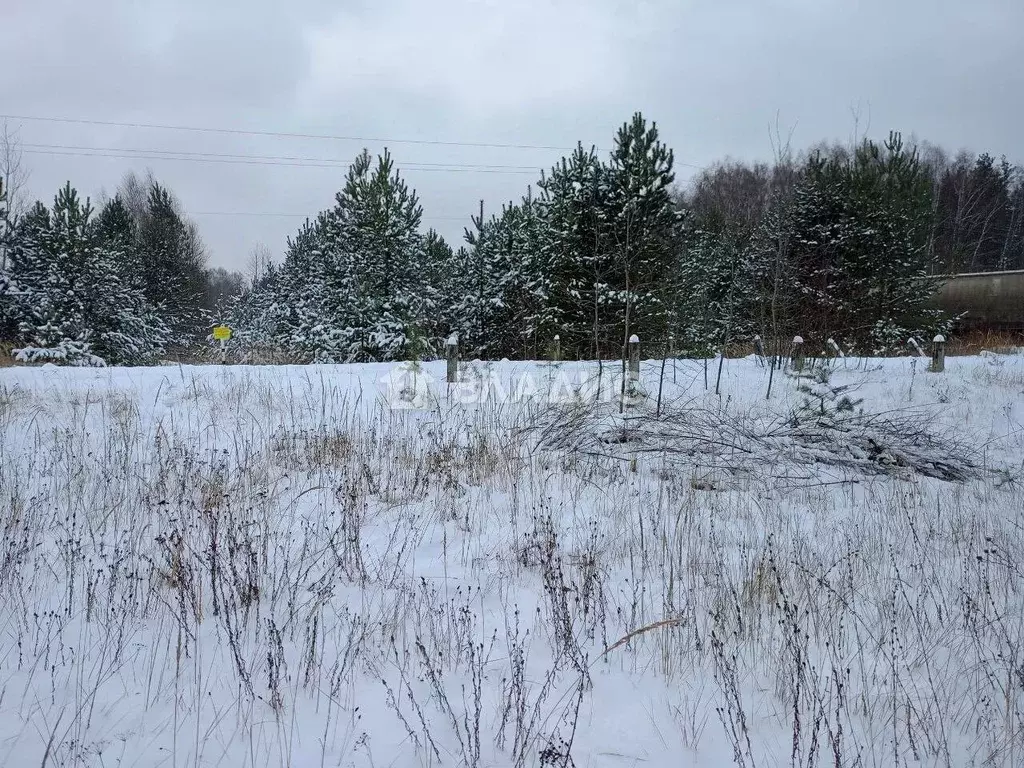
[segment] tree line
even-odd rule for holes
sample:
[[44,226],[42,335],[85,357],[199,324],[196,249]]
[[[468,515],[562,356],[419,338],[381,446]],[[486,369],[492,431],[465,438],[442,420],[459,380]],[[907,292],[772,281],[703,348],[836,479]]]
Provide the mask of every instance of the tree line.
[[150,175],[144,178],[128,173],[115,195],[97,209],[69,183],[58,191],[50,207],[39,201],[14,216],[0,193],[0,339],[13,344],[15,357],[24,362],[57,362],[76,365],[141,364],[154,361],[172,349],[186,349],[207,335],[212,317],[245,288],[243,276],[206,267],[206,253],[196,225],[187,219],[173,193]]
[[409,359],[440,353],[444,338],[457,333],[464,355],[490,359],[543,357],[556,334],[565,357],[617,357],[632,334],[673,353],[706,355],[737,341],[802,336],[813,342],[831,338],[861,352],[882,353],[899,348],[911,334],[948,331],[953,320],[932,309],[929,300],[942,273],[1024,268],[1024,174],[1006,161],[963,153],[951,158],[938,148],[891,133],[883,142],[866,139],[851,146],[820,146],[796,156],[781,144],[772,163],[724,162],[704,170],[686,185],[676,183],[673,151],[662,142],[657,127],[638,113],[620,127],[606,156],[581,144],[514,200],[489,213],[482,201],[456,248],[433,230],[422,231],[422,207],[387,151],[375,158],[365,150],[355,158],[332,205],[306,221],[288,241],[282,262],[266,261],[241,288],[236,277],[206,270],[201,240],[170,192],[154,181],[131,176],[97,214],[67,185],[48,208],[39,203],[18,217],[3,216],[6,265],[0,272],[4,337],[15,341],[21,358],[130,363],[155,359],[168,347],[206,338],[219,291],[222,312],[243,348],[303,362],[342,362]]
[[247,344],[287,352],[299,360],[344,361],[401,359],[439,350],[443,339],[455,332],[466,355],[483,358],[542,357],[556,334],[564,354],[575,357],[618,356],[631,334],[681,353],[706,354],[738,340],[803,336],[823,343],[827,337],[864,352],[883,353],[902,346],[910,334],[948,331],[951,323],[928,303],[939,275],[956,271],[1024,268],[1024,187],[1020,170],[987,155],[949,159],[935,147],[908,142],[895,132],[882,142],[866,140],[853,147],[820,146],[798,157],[781,147],[774,164],[723,163],[703,171],[685,188],[675,184],[673,152],[659,138],[657,127],[637,114],[617,131],[607,158],[581,145],[526,190],[524,196],[487,216],[482,202],[457,249],[431,230],[419,235],[421,208],[386,154],[375,161],[364,152],[353,165],[333,207],[323,210],[290,240],[284,262],[261,273],[236,304],[234,318]]

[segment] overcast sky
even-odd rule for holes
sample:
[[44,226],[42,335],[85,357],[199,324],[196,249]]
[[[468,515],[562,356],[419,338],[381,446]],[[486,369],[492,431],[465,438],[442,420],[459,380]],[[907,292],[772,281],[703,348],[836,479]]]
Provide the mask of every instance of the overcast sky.
[[[861,132],[880,137],[895,128],[953,149],[970,148],[1024,162],[1024,3],[1019,0],[633,0],[288,0],[39,1],[0,0],[0,35],[7,64],[0,80],[0,114],[354,137],[362,140],[310,139],[13,119],[25,148],[32,195],[48,200],[67,178],[92,197],[114,190],[125,171],[150,169],[175,192],[200,226],[214,265],[243,268],[253,247],[262,241],[278,256],[303,218],[329,206],[342,183],[345,167],[296,167],[244,156],[350,161],[363,145],[376,153],[387,144],[399,164],[515,166],[510,168],[439,170],[424,167],[404,173],[424,204],[424,222],[455,242],[482,197],[491,211],[523,195],[541,167],[549,167],[578,140],[606,149],[616,128],[637,109],[656,122],[676,155],[679,180],[725,156],[756,160],[770,158],[769,126],[778,118],[799,149],[822,139],[850,140],[859,109]],[[112,154],[187,152],[241,156],[242,163],[96,156],[95,147]],[[469,146],[465,144],[529,145],[556,149]]]

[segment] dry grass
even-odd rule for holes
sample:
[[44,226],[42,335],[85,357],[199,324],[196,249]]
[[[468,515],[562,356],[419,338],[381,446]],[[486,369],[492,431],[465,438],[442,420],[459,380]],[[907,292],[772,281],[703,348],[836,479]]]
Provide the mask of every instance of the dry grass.
[[[951,334],[947,346],[947,356],[971,356],[987,351],[1003,354],[1010,354],[1024,347],[1024,331],[1004,331],[967,330]],[[243,350],[236,346],[229,346],[228,363],[232,365],[298,365],[306,362],[293,355],[278,349],[267,347],[247,347]],[[161,358],[162,364],[203,365],[220,365],[220,352],[218,348],[207,345],[196,345],[189,347],[176,347],[167,350]],[[724,348],[724,356],[728,359],[743,358],[755,354],[755,346],[750,340],[731,342]],[[804,353],[809,357],[819,356],[833,357],[835,352],[823,342],[808,336]],[[15,345],[8,343],[0,343],[0,368],[18,365],[11,352]],[[645,358],[657,359],[663,351],[661,346],[657,343],[645,345]],[[780,350],[782,355],[788,355],[790,351],[789,343],[783,343]]]
[[947,354],[951,356],[967,356],[976,355],[983,351],[988,351],[1003,354],[1011,354],[1024,348],[1024,331],[997,331],[974,330],[955,333],[951,336],[947,345]]
[[0,342],[0,367],[12,367],[17,364],[13,356],[12,351],[14,349],[14,345],[6,342]]
[[[947,356],[968,356],[977,355],[983,350],[1002,354],[1011,354],[1024,348],[1024,330],[965,330],[955,331],[949,336],[947,347]],[[726,358],[739,358],[748,356],[755,353],[754,345],[749,342],[736,342],[726,346],[725,353]],[[822,343],[808,336],[806,354],[810,356],[822,355],[828,357],[834,356],[834,352]],[[928,348],[927,339],[921,339],[922,347]],[[789,348],[784,344],[783,354],[789,354]]]
[[[46,398],[9,387],[12,402],[32,395],[33,407],[0,408],[0,620],[11,654],[0,654],[0,764],[63,765],[169,764],[558,766],[599,764],[599,756],[645,744],[637,764],[670,764],[685,747],[691,764],[882,766],[896,764],[1017,766],[1024,752],[1024,655],[1022,486],[870,477],[854,485],[834,483],[819,462],[798,487],[736,476],[717,494],[688,481],[694,459],[674,469],[665,452],[640,453],[635,473],[621,470],[631,445],[611,444],[612,456],[583,461],[574,450],[538,450],[520,414],[453,406],[426,412],[393,412],[325,376],[185,369],[167,372],[161,393],[55,389]],[[1011,366],[983,366],[985,378],[970,385],[1007,391]],[[643,733],[628,746],[607,724]]]

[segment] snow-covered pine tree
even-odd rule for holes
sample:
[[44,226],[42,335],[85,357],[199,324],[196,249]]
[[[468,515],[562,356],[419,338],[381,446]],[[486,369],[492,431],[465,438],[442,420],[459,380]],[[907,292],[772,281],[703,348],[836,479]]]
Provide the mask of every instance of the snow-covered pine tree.
[[39,202],[20,220],[13,236],[9,255],[12,277],[18,287],[15,297],[15,312],[18,322],[16,358],[24,362],[62,362],[73,365],[102,365],[104,361],[92,353],[85,314],[85,293],[91,282],[82,279],[89,272],[88,263],[95,259],[88,225],[89,209],[81,203],[69,184],[58,193],[52,212]]
[[279,307],[285,306],[282,295],[281,284],[282,271],[271,261],[258,269],[242,292],[231,298],[226,312],[227,322],[234,332],[233,341],[247,359],[257,362],[268,362],[280,359],[279,353],[287,350],[287,337],[282,331],[283,324],[279,317]]
[[390,153],[386,149],[370,174],[367,153],[361,154],[346,190],[339,195],[337,210],[344,250],[353,255],[356,293],[362,317],[362,359],[399,360],[407,358],[409,346],[415,337],[420,345],[425,334],[423,327],[425,313],[432,310],[424,266],[424,240],[418,230],[422,219],[422,210],[415,191],[411,190],[395,169]]
[[466,354],[480,358],[522,357],[536,349],[538,341],[531,323],[538,313],[538,261],[542,228],[535,201],[529,193],[521,202],[504,206],[500,215],[485,220],[482,213],[472,217],[473,228],[465,231],[467,248],[461,248],[453,256],[450,285],[445,292],[449,301],[453,301],[450,325],[452,331],[458,334]]
[[496,345],[494,337],[495,327],[495,316],[501,305],[499,285],[500,279],[500,267],[497,263],[497,255],[492,239],[496,229],[493,220],[487,221],[484,216],[484,204],[481,200],[479,214],[471,216],[472,227],[464,230],[465,247],[460,250],[465,258],[462,285],[463,293],[453,311],[457,324],[456,328],[464,356],[486,358]]
[[342,248],[339,222],[335,211],[323,211],[311,222],[307,220],[294,238],[289,239],[285,260],[276,283],[262,286],[277,293],[268,310],[271,315],[262,322],[273,329],[283,347],[300,360],[311,362],[343,362],[358,359],[360,348],[360,318],[357,313],[355,280],[352,270],[352,257]]
[[854,263],[861,268],[855,283],[859,301],[853,309],[853,327],[867,329],[875,353],[886,353],[903,348],[909,335],[923,328],[935,332],[942,319],[926,305],[939,283],[933,276],[933,254],[929,246],[932,208],[932,184],[926,169],[922,168],[916,149],[907,149],[899,133],[892,133],[882,147],[868,141],[856,152],[854,166],[850,169],[854,215],[862,225],[851,248],[858,257]]
[[144,207],[140,210],[137,225],[139,265],[148,301],[159,309],[161,316],[171,330],[173,344],[186,344],[205,331],[209,321],[201,307],[205,286],[205,253],[197,228],[182,215],[180,207],[171,192],[154,180],[149,180]]
[[806,162],[794,191],[791,221],[792,234],[790,260],[793,283],[792,288],[797,304],[797,313],[805,327],[801,329],[801,336],[843,337],[847,331],[843,318],[848,312],[842,267],[842,247],[845,240],[847,224],[845,203],[846,191],[839,163],[813,154]]
[[506,325],[502,340],[505,357],[535,356],[550,343],[550,338],[539,337],[530,326],[530,318],[535,317],[544,295],[539,291],[543,227],[537,200],[532,196],[532,187],[520,203],[506,207],[503,212],[501,241],[504,245],[506,266],[502,281],[503,300],[506,312]]
[[535,269],[538,223],[532,199],[524,198],[521,203],[504,205],[500,216],[492,218],[488,225],[487,237],[489,265],[488,272],[495,282],[489,287],[490,303],[488,309],[488,353],[490,357],[524,357],[528,351],[544,345],[544,340],[531,337],[526,330],[526,319],[535,313]]
[[457,332],[457,324],[454,311],[465,290],[464,258],[458,257],[456,253],[440,234],[430,228],[424,239],[424,277],[426,285],[424,289],[436,311],[427,314],[424,320],[424,331],[432,341],[432,346],[439,348],[443,345],[443,341],[453,331]]
[[471,217],[472,227],[465,230],[466,247],[461,250],[464,255],[464,293],[456,307],[460,340],[467,355],[482,358],[492,358],[515,355],[520,349],[517,329],[508,326],[511,310],[507,302],[506,290],[511,285],[519,282],[518,276],[509,274],[515,237],[512,220],[516,215],[509,206],[504,208],[501,215],[485,219],[482,200],[480,214]]
[[469,249],[464,245],[460,245],[457,249],[453,249],[443,280],[439,284],[439,300],[442,306],[439,315],[443,322],[438,338],[442,343],[452,333],[457,334],[462,342],[465,342],[469,328],[474,328],[478,325],[476,319],[470,315],[466,297],[473,295],[473,260]]
[[81,203],[76,190],[69,183],[58,192],[50,212],[39,202],[15,229],[11,251],[11,272],[17,287],[15,306],[18,317],[18,348],[14,351],[18,359],[29,362],[52,360],[72,365],[102,366],[107,362],[137,361],[152,351],[153,337],[144,326],[139,339],[132,335],[137,321],[146,322],[144,312],[131,312],[132,298],[139,295],[122,289],[116,255],[106,249],[90,219],[92,210],[88,202]]
[[730,329],[729,321],[742,315],[739,305],[743,298],[743,290],[735,284],[741,276],[737,273],[743,266],[742,256],[728,237],[719,232],[698,229],[689,233],[685,260],[681,260],[677,276],[681,287],[679,301],[677,305],[680,349],[703,357],[712,355],[726,343],[726,334]]
[[246,316],[248,323],[277,339],[280,345],[298,359],[314,362],[348,362],[370,360],[394,360],[427,353],[426,318],[434,306],[432,289],[428,283],[424,240],[418,231],[422,213],[415,191],[411,191],[395,169],[390,154],[385,152],[374,167],[371,155],[364,150],[349,168],[343,189],[336,194],[334,207],[319,214],[314,221],[307,221],[289,244],[283,265],[265,280],[257,281],[234,310]]
[[155,307],[146,297],[144,280],[139,270],[140,260],[136,251],[138,241],[133,218],[121,197],[116,197],[104,206],[95,222],[95,234],[99,250],[97,285],[89,301],[94,351],[110,363],[135,364],[150,362],[162,353],[170,337],[170,331]]
[[899,134],[893,134],[883,146],[867,140],[849,157],[811,157],[796,188],[792,216],[792,265],[799,310],[808,332],[823,337],[843,338],[880,353],[892,344],[902,344],[911,330],[933,327],[939,320],[925,305],[933,290],[928,242],[931,208],[931,184],[914,151],[905,149]]
[[786,371],[788,377],[795,379],[797,391],[804,395],[801,404],[793,409],[790,418],[792,426],[818,430],[835,429],[845,416],[853,413],[862,402],[862,398],[854,398],[849,394],[853,388],[851,384],[835,385],[830,382],[832,372],[827,361],[821,361],[817,365],[802,371]]
[[613,289],[610,298],[621,325],[616,335],[625,343],[626,338],[635,333],[648,340],[664,338],[670,323],[670,309],[665,302],[665,283],[673,278],[672,269],[681,246],[681,216],[671,196],[671,186],[674,180],[674,153],[660,141],[656,124],[649,125],[639,112],[617,132],[607,174],[607,206],[604,223],[609,232],[609,246],[614,255]]
[[538,253],[534,269],[533,288],[536,309],[528,319],[527,332],[543,341],[559,334],[564,355],[587,357],[596,356],[599,350],[617,349],[622,340],[609,338],[616,324],[611,316],[610,298],[614,291],[612,254],[603,216],[607,191],[607,168],[601,164],[593,148],[586,150],[579,144],[569,158],[563,158],[539,183],[541,193],[535,205],[541,227],[538,236]]

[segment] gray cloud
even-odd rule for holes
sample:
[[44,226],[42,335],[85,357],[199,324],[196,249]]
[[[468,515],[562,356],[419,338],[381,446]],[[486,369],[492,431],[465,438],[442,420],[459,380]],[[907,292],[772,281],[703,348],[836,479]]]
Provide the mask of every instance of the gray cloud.
[[[4,47],[8,73],[0,82],[0,113],[371,137],[571,146],[578,140],[607,148],[615,127],[638,108],[657,121],[680,162],[700,166],[729,155],[749,159],[770,157],[768,127],[777,117],[799,148],[824,139],[849,140],[855,128],[850,109],[860,104],[860,130],[879,136],[895,128],[953,148],[967,147],[1024,160],[1020,30],[1024,28],[1024,5],[1015,0],[866,2],[794,0],[736,0],[632,3],[609,0],[451,0],[435,3],[407,0],[337,3],[316,0],[228,2],[37,2],[4,0]],[[329,205],[344,176],[344,168],[304,168],[29,154],[32,194],[47,199],[66,178],[90,195],[112,190],[125,170],[150,168],[173,188],[200,223],[214,263],[241,268],[251,247],[262,240],[278,254],[301,218],[209,215],[238,212],[311,215]],[[351,159],[362,145],[380,151],[379,141],[333,141],[25,122],[19,127],[24,143]],[[409,171],[406,175],[422,196],[426,221],[455,241],[481,197],[491,210],[524,194],[534,175]],[[391,144],[398,163],[480,163],[549,167],[560,151]],[[680,164],[678,175],[683,180],[695,170]]]

